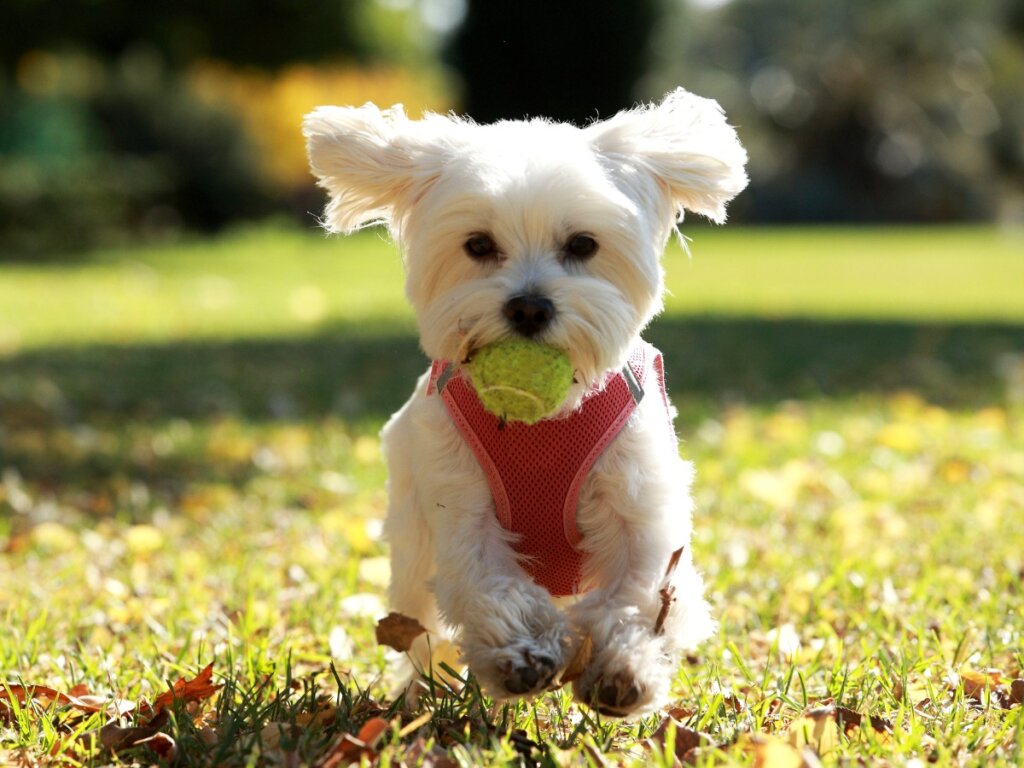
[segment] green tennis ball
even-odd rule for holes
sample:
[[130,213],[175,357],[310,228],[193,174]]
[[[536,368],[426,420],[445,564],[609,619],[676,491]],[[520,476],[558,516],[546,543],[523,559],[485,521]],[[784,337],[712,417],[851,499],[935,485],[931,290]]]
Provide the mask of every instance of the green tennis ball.
[[504,420],[533,424],[554,412],[564,400],[573,381],[573,369],[567,353],[560,349],[521,338],[511,338],[482,347],[474,354],[468,365],[471,382],[486,410]]

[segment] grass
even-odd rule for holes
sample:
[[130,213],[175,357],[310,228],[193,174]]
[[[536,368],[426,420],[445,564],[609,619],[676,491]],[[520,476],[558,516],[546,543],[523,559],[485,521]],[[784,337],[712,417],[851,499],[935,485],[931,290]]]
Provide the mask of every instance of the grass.
[[[344,239],[285,229],[255,227],[218,240],[124,252],[100,253],[88,262],[6,265],[0,285],[0,352],[68,344],[125,343],[184,340],[293,337],[340,324],[396,324],[407,332],[412,317],[403,299],[401,261],[376,231]],[[669,296],[666,307],[671,316],[725,315],[785,318],[1020,322],[1024,315],[1019,286],[1024,284],[1024,233],[975,228],[834,230],[792,229],[743,230],[699,228],[693,231],[692,259],[673,242],[666,256]]]
[[[382,764],[671,764],[698,731],[709,740],[688,758],[702,765],[888,764],[1015,765],[1023,763],[1024,598],[1024,260],[1020,237],[991,230],[696,230],[692,261],[673,248],[666,262],[673,297],[649,335],[666,353],[683,451],[698,467],[695,558],[706,574],[720,631],[679,669],[674,709],[631,724],[604,721],[555,692],[529,704],[494,707],[473,688],[439,697],[422,716],[400,714],[383,694],[384,654],[372,637],[388,573],[379,529],[385,503],[376,431],[423,366],[402,295],[399,259],[373,233],[343,241],[270,227],[171,248],[100,254],[84,264],[0,266],[0,762],[285,765],[361,759]],[[90,712],[42,693],[22,704],[1,692],[21,683],[152,703],[173,680],[190,679],[210,663],[221,690],[207,702],[179,698],[158,723],[175,748],[94,743],[110,713]],[[143,727],[150,716],[137,705],[120,724]],[[364,749],[350,739],[362,732],[373,743]],[[866,719],[853,728],[850,709]]]

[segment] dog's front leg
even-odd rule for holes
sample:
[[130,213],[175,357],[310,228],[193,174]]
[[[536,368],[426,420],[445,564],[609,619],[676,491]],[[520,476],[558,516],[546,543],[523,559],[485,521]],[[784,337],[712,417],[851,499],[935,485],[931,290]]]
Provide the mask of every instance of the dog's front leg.
[[549,687],[566,662],[572,634],[567,619],[554,605],[546,591],[534,583],[519,565],[508,540],[508,535],[497,522],[488,497],[473,505],[454,508],[450,505],[436,511],[434,526],[437,571],[434,583],[438,604],[447,621],[461,628],[460,642],[463,658],[486,692],[499,700],[536,693]]
[[706,638],[713,628],[699,575],[694,568],[689,551],[691,503],[688,492],[693,469],[673,455],[651,454],[642,429],[624,433],[602,458],[581,496],[579,524],[590,549],[589,576],[597,586],[573,608],[573,617],[580,631],[589,636],[594,646],[590,663],[573,685],[576,698],[611,716],[629,716],[651,711],[666,701],[681,651]]

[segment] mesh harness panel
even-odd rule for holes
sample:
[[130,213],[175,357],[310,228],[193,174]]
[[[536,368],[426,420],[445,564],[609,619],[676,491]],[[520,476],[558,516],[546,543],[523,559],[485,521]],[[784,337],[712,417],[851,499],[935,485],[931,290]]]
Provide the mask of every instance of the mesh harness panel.
[[627,365],[619,373],[609,375],[602,386],[587,394],[579,408],[565,417],[545,419],[531,425],[504,421],[485,410],[465,373],[444,360],[433,363],[428,394],[439,392],[455,425],[472,450],[487,477],[500,525],[516,535],[513,545],[522,566],[535,582],[557,597],[579,593],[585,554],[579,547],[582,538],[576,520],[580,488],[596,460],[618,434],[644,395],[644,387],[654,376],[673,437],[661,353],[643,340],[632,349]]

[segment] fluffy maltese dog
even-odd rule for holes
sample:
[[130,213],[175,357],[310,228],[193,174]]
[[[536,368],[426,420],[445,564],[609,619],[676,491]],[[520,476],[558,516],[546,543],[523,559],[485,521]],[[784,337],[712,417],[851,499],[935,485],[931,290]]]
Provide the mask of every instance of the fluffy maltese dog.
[[[728,202],[746,186],[746,153],[717,103],[678,89],[662,100],[580,128],[539,119],[479,125],[465,118],[432,114],[410,121],[400,107],[321,107],[306,117],[304,128],[312,170],[330,196],[323,223],[331,231],[348,232],[376,223],[386,223],[404,255],[407,294],[415,312],[422,348],[434,363],[381,434],[389,475],[389,507],[384,529],[391,548],[390,607],[427,627],[406,656],[402,689],[413,700],[426,675],[441,675],[441,663],[467,665],[486,692],[499,700],[530,696],[571,681],[575,698],[607,715],[625,717],[649,712],[665,703],[681,655],[715,630],[690,553],[692,466],[679,457],[660,354],[639,336],[663,305],[661,253],[685,209],[722,223]],[[478,349],[514,336],[536,341],[567,352],[574,379],[560,407],[536,424],[511,423],[482,411],[464,369]]]

